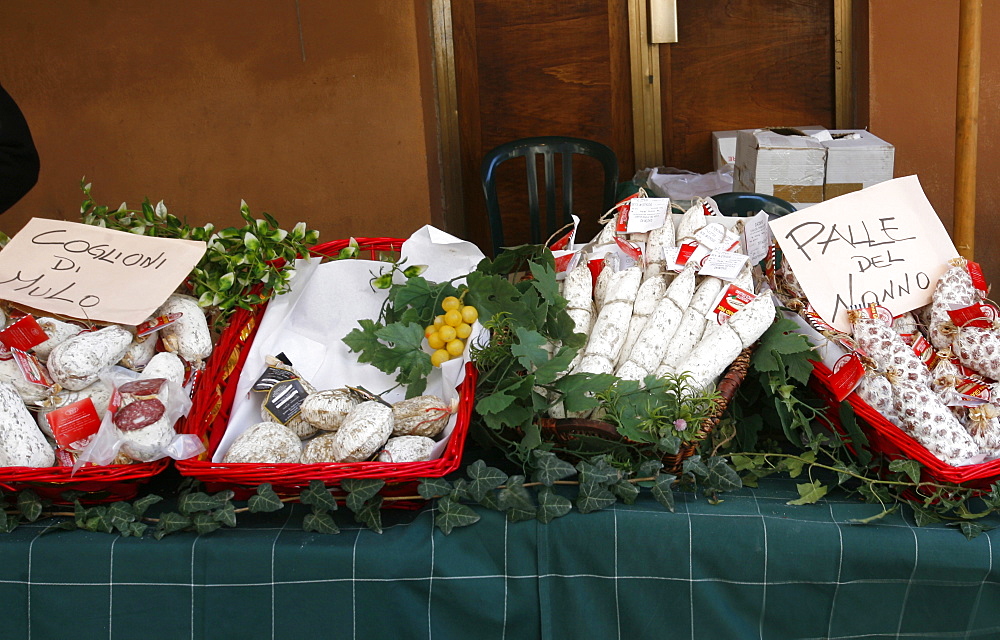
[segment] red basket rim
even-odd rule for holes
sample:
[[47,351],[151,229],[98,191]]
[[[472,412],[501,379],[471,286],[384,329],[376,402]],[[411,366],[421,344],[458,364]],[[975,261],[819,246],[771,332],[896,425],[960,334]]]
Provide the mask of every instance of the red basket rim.
[[[218,486],[241,487],[269,483],[276,487],[305,487],[313,480],[320,480],[329,486],[347,478],[376,478],[398,482],[427,477],[440,477],[457,469],[460,464],[472,412],[477,371],[470,362],[466,367],[466,376],[459,388],[460,401],[456,424],[441,458],[424,462],[394,463],[377,462],[296,464],[216,463],[210,460],[194,459],[175,461],[175,466],[181,474]],[[252,310],[242,310],[236,314],[219,342],[223,349],[214,369],[205,371],[205,385],[195,399],[186,426],[188,432],[197,434],[209,443],[207,456],[211,456],[217,447],[224,424],[218,433],[212,433],[227,415],[231,407],[237,375],[222,375],[228,366],[230,372],[239,370],[245,360],[248,346],[254,338],[260,317],[266,308],[265,303]],[[398,251],[404,240],[396,238],[354,238],[361,250],[371,252],[372,256],[379,251]],[[311,250],[315,255],[330,256],[349,245],[350,239],[341,239],[317,245]],[[207,415],[217,402],[219,411],[213,416]],[[206,381],[216,381],[215,385],[209,386]]]
[[[922,445],[890,421],[853,392],[846,399],[854,411],[877,437],[868,439],[870,446],[874,452],[897,458],[910,458],[920,463],[928,477],[938,481],[957,484],[989,484],[1000,478],[1000,459],[974,464],[959,466],[953,466],[937,458]],[[830,381],[832,371],[821,362],[814,362],[814,378],[820,383],[829,404],[835,408],[838,404],[833,396]]]

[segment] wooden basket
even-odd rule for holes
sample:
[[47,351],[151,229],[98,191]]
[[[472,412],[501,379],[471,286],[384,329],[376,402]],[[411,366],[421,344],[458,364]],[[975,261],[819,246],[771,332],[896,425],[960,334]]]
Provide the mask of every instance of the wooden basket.
[[[200,436],[206,446],[207,452],[196,459],[176,461],[175,465],[182,475],[192,477],[204,482],[208,490],[232,489],[238,499],[243,499],[255,492],[259,485],[267,483],[280,495],[297,495],[314,480],[318,480],[335,490],[345,478],[374,478],[386,481],[383,496],[416,495],[417,479],[428,477],[441,477],[457,469],[460,463],[472,413],[477,372],[471,364],[467,365],[465,379],[458,389],[460,398],[456,424],[441,458],[423,462],[401,463],[363,462],[351,463],[286,464],[214,463],[211,459],[226,429],[239,377],[266,305],[260,305],[251,311],[241,310],[235,314],[219,341],[216,366],[207,368],[185,425],[185,432]],[[388,238],[356,238],[361,249],[375,260],[380,254],[398,252],[404,240]],[[314,255],[333,256],[348,245],[348,240],[338,240],[315,246],[312,250]],[[393,501],[385,506],[402,507],[413,506],[421,501]]]
[[[702,422],[694,438],[683,443],[677,454],[668,454],[661,457],[664,464],[663,472],[677,474],[681,473],[684,461],[693,455],[715,428],[745,377],[748,371],[754,344],[742,351],[721,377],[717,386],[719,395],[711,412]],[[612,424],[597,420],[565,418],[567,419],[543,419],[539,421],[544,440],[558,443],[565,446],[571,446],[580,440],[594,438],[612,443],[644,446],[622,436]]]

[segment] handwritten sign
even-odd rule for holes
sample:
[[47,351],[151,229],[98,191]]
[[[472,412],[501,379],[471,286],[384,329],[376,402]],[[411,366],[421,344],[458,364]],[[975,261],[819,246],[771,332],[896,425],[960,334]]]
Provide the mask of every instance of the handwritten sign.
[[895,316],[929,303],[936,283],[949,266],[946,261],[958,255],[953,243],[923,192],[915,175],[888,181],[813,206],[771,221],[771,230],[810,302],[822,319],[845,332],[850,330],[846,312],[849,306],[873,303],[887,308]]
[[32,218],[0,253],[0,298],[52,313],[82,319],[136,325],[146,320],[183,281],[202,257],[206,247],[205,242],[148,237],[68,221]]

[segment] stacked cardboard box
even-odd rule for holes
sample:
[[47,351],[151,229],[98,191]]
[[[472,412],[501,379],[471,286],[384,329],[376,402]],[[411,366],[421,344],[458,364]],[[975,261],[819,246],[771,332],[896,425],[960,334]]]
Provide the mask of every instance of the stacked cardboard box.
[[[888,180],[893,177],[894,146],[865,130],[827,130],[821,127],[801,127],[796,128],[750,129],[735,132],[735,161],[733,190],[759,193],[776,196],[794,204],[799,208],[820,202]],[[717,156],[723,160],[733,132],[714,132],[713,139]]]

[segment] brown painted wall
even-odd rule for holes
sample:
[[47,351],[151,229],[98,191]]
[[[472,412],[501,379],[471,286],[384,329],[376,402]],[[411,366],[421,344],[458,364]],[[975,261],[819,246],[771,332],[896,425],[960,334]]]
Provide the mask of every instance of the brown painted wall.
[[[868,123],[873,133],[893,143],[896,147],[895,176],[917,175],[931,203],[950,231],[953,223],[957,62],[959,3],[936,0],[872,0],[868,3]],[[1000,205],[1000,114],[1000,42],[993,36],[1000,31],[1000,3],[986,1],[983,10],[977,187],[977,211],[975,258],[982,263],[989,282],[1000,285],[1000,247],[994,239]]]
[[0,22],[0,81],[20,105],[33,131],[43,167],[36,188],[0,220],[0,228],[12,235],[32,216],[78,220],[81,176],[93,182],[96,201],[111,205],[163,199],[171,212],[197,223],[238,224],[241,198],[257,213],[267,211],[288,227],[302,219],[321,231],[321,241],[350,236],[404,236],[432,221],[435,176],[429,176],[427,151],[434,139],[434,120],[421,98],[431,93],[427,12],[425,0],[247,0],[223,2],[184,0],[132,3],[11,0],[4,2]]

